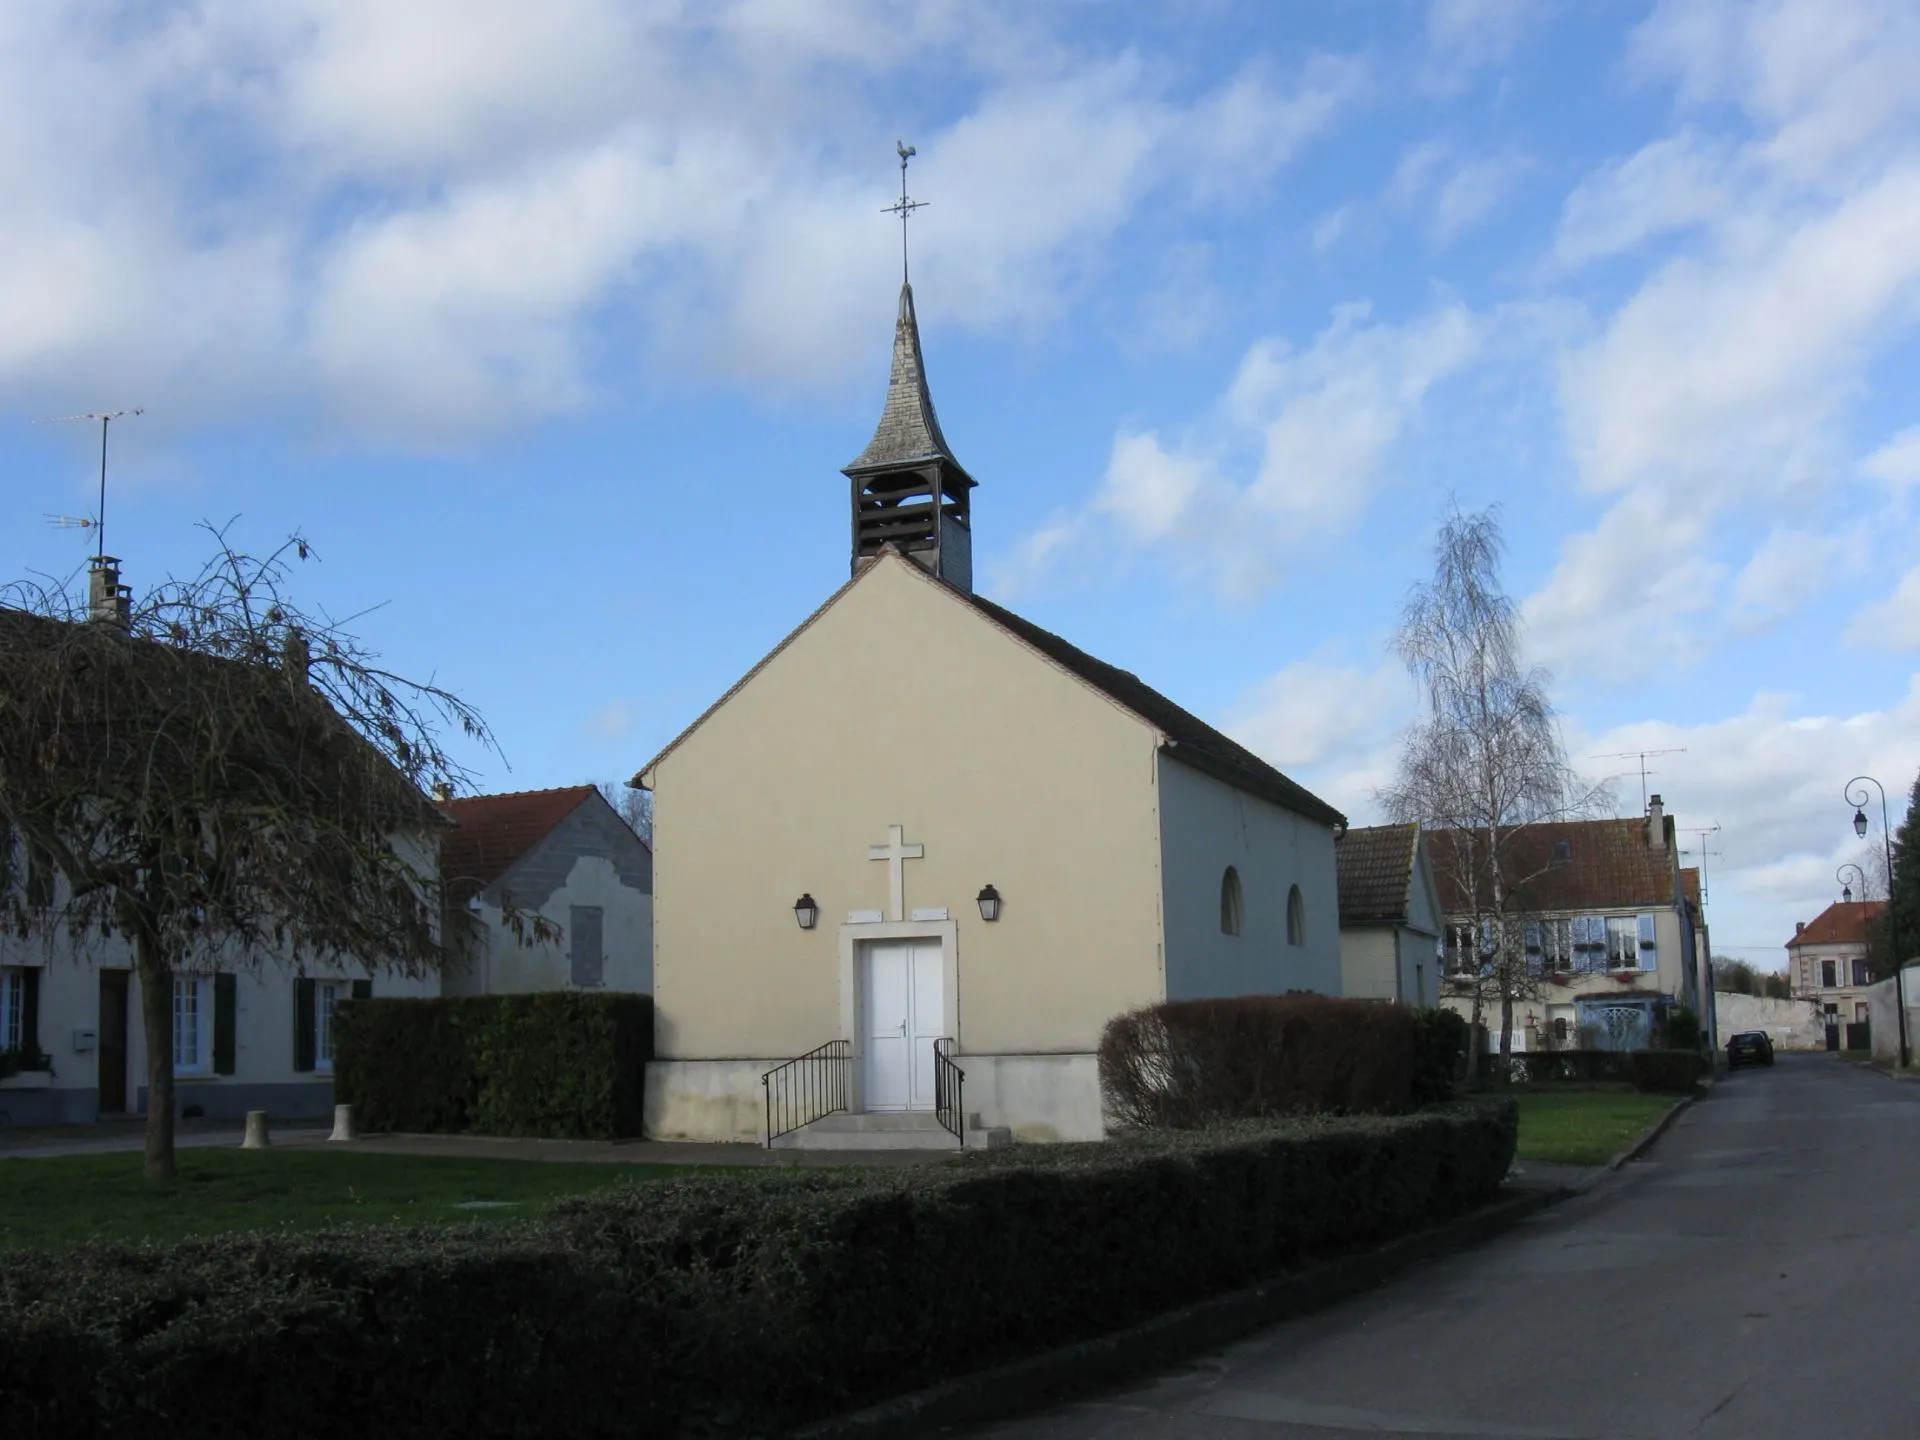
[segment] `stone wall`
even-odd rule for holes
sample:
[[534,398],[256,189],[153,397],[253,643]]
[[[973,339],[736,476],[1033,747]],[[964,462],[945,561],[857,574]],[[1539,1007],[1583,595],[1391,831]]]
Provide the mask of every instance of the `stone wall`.
[[1715,992],[1715,1017],[1719,1039],[1722,1046],[1734,1034],[1749,1031],[1763,1031],[1769,1035],[1777,1050],[1823,1050],[1825,1046],[1824,1030],[1817,1018],[1813,1002],[1805,1000],[1767,998],[1741,994]]
[[[1867,988],[1865,992],[1869,1005],[1872,1053],[1876,1061],[1897,1063],[1899,1052],[1899,1026],[1895,1006],[1895,981],[1890,977]],[[1904,989],[1909,1049],[1910,1054],[1920,1040],[1920,966],[1909,964],[1904,972]]]

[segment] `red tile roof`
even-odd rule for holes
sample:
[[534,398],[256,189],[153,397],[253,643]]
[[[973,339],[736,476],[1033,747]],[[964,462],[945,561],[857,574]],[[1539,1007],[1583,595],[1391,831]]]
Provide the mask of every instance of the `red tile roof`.
[[441,803],[439,808],[455,825],[441,839],[441,877],[451,897],[461,904],[496,881],[586,799],[598,793],[592,784],[560,788],[461,798]]
[[1698,867],[1684,867],[1679,871],[1685,897],[1697,911],[1703,910],[1701,873]]
[[[1527,826],[1513,838],[1505,852],[1516,909],[1539,912],[1575,911],[1672,906],[1679,898],[1673,817],[1666,816],[1666,847],[1656,850],[1648,845],[1646,817],[1543,823]],[[1443,905],[1450,915],[1472,910],[1458,869],[1467,859],[1466,831],[1428,830],[1428,847]],[[1477,838],[1473,849],[1478,853],[1486,842]]]
[[1410,891],[1418,828],[1414,823],[1349,829],[1336,843],[1336,855],[1340,924],[1344,926],[1371,921],[1405,921],[1409,913]]
[[1887,901],[1881,900],[1835,902],[1802,929],[1786,945],[1790,949],[1803,945],[1836,944],[1864,944],[1868,937],[1868,926],[1884,913]]

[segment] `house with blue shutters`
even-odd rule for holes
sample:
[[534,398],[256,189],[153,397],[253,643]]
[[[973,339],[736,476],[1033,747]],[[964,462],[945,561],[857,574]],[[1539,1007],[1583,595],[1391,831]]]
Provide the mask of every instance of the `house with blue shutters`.
[[[1689,895],[1679,860],[1674,819],[1654,794],[1645,817],[1532,823],[1505,840],[1503,868],[1511,884],[1501,907],[1509,932],[1525,950],[1524,973],[1514,1005],[1513,1053],[1561,1049],[1639,1049],[1662,1044],[1665,1019],[1676,1009],[1689,1010],[1709,1027],[1713,1009],[1707,957],[1699,950],[1705,922]],[[1430,851],[1446,920],[1441,1003],[1470,1016],[1473,994],[1490,968],[1497,927],[1474,902],[1470,869],[1485,852],[1485,835],[1457,830],[1428,831]],[[1490,1046],[1498,1046],[1498,1004],[1482,1011]]]

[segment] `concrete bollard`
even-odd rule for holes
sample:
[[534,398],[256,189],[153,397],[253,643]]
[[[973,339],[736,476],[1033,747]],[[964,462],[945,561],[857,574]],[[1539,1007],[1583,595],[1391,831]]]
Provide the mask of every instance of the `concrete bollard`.
[[330,1142],[349,1142],[357,1139],[351,1104],[337,1104],[334,1108],[334,1123],[332,1132],[328,1138]]
[[269,1148],[270,1142],[267,1123],[267,1112],[263,1110],[247,1111],[244,1137],[241,1149],[258,1149]]

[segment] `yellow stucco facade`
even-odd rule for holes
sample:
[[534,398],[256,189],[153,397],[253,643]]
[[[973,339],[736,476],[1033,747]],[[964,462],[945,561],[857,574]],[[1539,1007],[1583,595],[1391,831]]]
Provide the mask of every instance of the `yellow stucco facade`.
[[[1113,1013],[1158,997],[1161,980],[1155,730],[996,626],[909,561],[888,553],[839,594],[644,775],[655,796],[657,1054],[673,1059],[791,1056],[842,1035],[841,933],[850,912],[890,914],[890,865],[868,858],[896,823],[925,855],[903,863],[905,914],[944,907],[953,926],[959,1007],[952,1021],[961,1049],[984,1053],[1088,1052]],[[815,896],[823,912],[816,929],[801,931],[791,908],[802,892]],[[974,898],[991,881],[1005,898],[998,922],[983,922]]]

